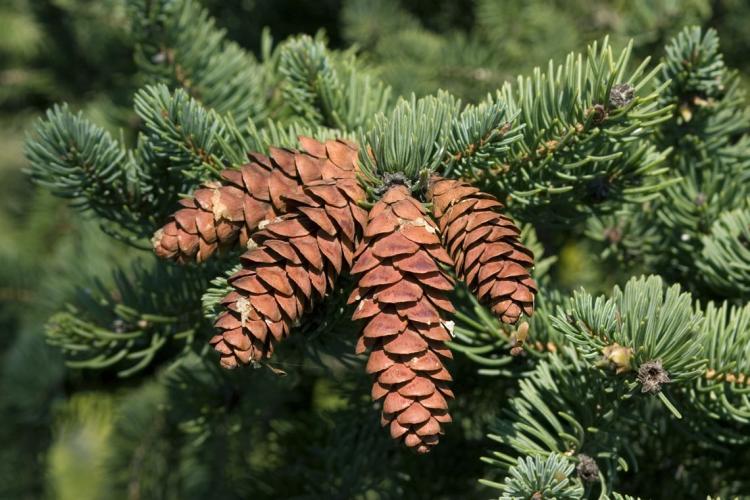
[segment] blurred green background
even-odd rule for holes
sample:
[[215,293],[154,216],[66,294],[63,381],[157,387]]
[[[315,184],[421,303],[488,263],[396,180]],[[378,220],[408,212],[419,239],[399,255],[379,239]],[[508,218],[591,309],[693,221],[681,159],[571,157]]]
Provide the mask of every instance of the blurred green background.
[[[117,384],[115,392],[111,380],[66,367],[60,355],[44,341],[44,320],[74,295],[71,283],[87,276],[106,276],[113,264],[128,260],[131,251],[105,237],[96,226],[49,194],[32,186],[24,173],[23,140],[29,123],[55,102],[66,101],[117,135],[131,140],[138,126],[130,100],[140,81],[135,68],[124,0],[0,0],[0,265],[0,498],[108,499],[111,485],[129,466],[111,458],[109,450],[119,407],[132,391],[144,391],[139,379]],[[286,0],[203,0],[203,4],[235,41],[257,53],[262,29],[268,26],[276,42],[291,34],[325,32],[333,48],[354,47],[399,94],[427,94],[444,87],[467,101],[476,101],[508,79],[561,56],[607,34],[617,48],[633,37],[637,57],[657,56],[666,39],[688,23],[717,28],[728,66],[740,69],[746,87],[750,71],[749,2],[745,0],[557,0],[320,0],[313,2]],[[568,243],[554,271],[563,286],[602,289],[614,278],[587,264],[586,243]],[[323,381],[314,386],[315,397],[304,409],[312,412],[337,405],[336,393]],[[118,495],[128,498],[149,498],[145,493],[123,489]]]

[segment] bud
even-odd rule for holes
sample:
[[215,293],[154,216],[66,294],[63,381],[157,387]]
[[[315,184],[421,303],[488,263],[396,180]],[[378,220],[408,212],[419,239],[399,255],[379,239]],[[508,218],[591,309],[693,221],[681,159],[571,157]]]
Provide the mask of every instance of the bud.
[[622,346],[616,342],[602,349],[603,354],[609,365],[615,368],[617,375],[631,370],[631,361],[633,353],[632,348]]
[[610,92],[609,101],[610,106],[614,108],[621,108],[631,103],[634,97],[636,91],[631,84],[627,83],[619,84],[613,86]]
[[520,355],[523,351],[523,346],[528,336],[529,324],[525,321],[520,324],[517,330],[513,333],[511,337],[511,341],[514,345],[512,347],[510,352],[512,356],[516,356]]
[[639,368],[637,379],[642,385],[642,392],[647,393],[659,393],[663,384],[671,382],[670,378],[667,372],[663,367],[661,360],[653,360],[642,364]]
[[594,459],[587,455],[583,454],[578,455],[579,462],[576,468],[576,470],[580,479],[585,482],[594,482],[598,479],[599,473],[599,469]]

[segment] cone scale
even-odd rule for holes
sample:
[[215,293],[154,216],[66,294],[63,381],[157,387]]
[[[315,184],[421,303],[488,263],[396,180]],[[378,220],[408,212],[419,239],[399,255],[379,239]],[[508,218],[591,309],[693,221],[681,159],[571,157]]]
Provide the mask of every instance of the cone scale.
[[497,199],[464,182],[436,177],[432,177],[427,197],[433,204],[433,214],[437,217],[443,244],[454,261],[457,276],[464,281],[481,302],[489,307],[494,315],[504,323],[515,324],[524,313],[529,316],[533,313],[534,301],[537,285],[528,273],[535,263],[533,253],[522,245],[519,239],[520,232],[511,219],[497,212],[504,207]]
[[305,163],[316,164],[325,179],[309,180],[299,189],[284,196],[288,211],[286,215],[260,223],[261,230],[252,235],[248,250],[241,258],[243,268],[228,279],[234,289],[221,301],[227,310],[218,316],[215,325],[219,332],[209,342],[220,353],[222,366],[230,368],[259,361],[272,355],[275,344],[287,336],[302,316],[330,292],[339,274],[351,267],[355,246],[361,237],[368,214],[356,204],[365,199],[365,193],[355,179],[356,148],[347,143],[332,141],[315,148],[309,140],[306,147],[310,153],[295,152],[292,160],[298,164]]
[[352,273],[359,276],[358,285],[348,300],[356,305],[353,318],[366,320],[357,347],[358,354],[370,350],[366,371],[373,376],[372,396],[374,400],[382,400],[381,424],[388,428],[391,436],[419,453],[425,453],[438,443],[444,424],[451,421],[447,400],[454,395],[447,385],[452,379],[443,362],[452,356],[444,342],[452,337],[443,316],[455,309],[445,296],[455,283],[440,269],[440,264],[452,265],[452,260],[441,246],[437,227],[426,213],[420,202],[412,198],[404,185],[390,188],[370,211],[364,240],[358,249]]
[[288,149],[270,148],[270,156],[254,153],[249,155],[251,161],[238,170],[228,169],[220,173],[224,183],[214,182],[205,184],[195,192],[192,198],[179,201],[183,208],[173,214],[168,222],[153,235],[152,242],[156,255],[182,263],[194,261],[203,262],[218,250],[231,247],[238,243],[244,246],[262,221],[269,220],[287,213],[285,196],[300,190],[304,184],[323,179],[335,179],[342,176],[341,167],[337,167],[336,161],[352,172],[351,150],[357,151],[355,144],[342,140],[323,143],[301,136],[300,142],[307,155]]

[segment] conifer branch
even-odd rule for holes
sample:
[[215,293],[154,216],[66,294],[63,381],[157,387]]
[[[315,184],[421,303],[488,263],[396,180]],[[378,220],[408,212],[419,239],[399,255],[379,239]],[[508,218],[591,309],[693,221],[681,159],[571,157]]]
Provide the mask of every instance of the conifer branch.
[[659,239],[644,247],[644,253],[660,257],[650,266],[653,270],[673,279],[682,281],[691,289],[697,289],[705,283],[723,279],[714,275],[713,269],[703,280],[695,256],[702,254],[704,247],[716,247],[709,243],[712,226],[727,210],[747,208],[750,200],[747,181],[750,170],[748,132],[750,128],[750,116],[744,106],[744,93],[738,84],[737,75],[726,67],[719,49],[716,31],[694,27],[685,29],[667,45],[660,82],[664,90],[659,100],[662,104],[672,106],[672,119],[660,125],[656,143],[671,151],[669,161],[680,181],[666,189],[650,210],[641,212],[636,226],[653,227],[659,235]]
[[750,209],[739,209],[725,212],[712,226],[710,234],[703,237],[702,243],[703,247],[700,258],[697,259],[697,265],[707,285],[718,293],[731,299],[750,299]]
[[[364,496],[436,492],[425,462],[401,457],[369,429],[372,407],[355,395],[365,379],[349,377],[343,368],[355,365],[351,299],[370,328],[355,349],[373,348],[366,370],[375,377],[372,396],[384,398],[382,419],[406,445],[435,445],[443,423],[460,418],[461,445],[429,461],[439,471],[484,449],[486,423],[495,449],[481,460],[490,467],[482,484],[500,489],[503,498],[633,498],[611,491],[628,479],[630,492],[665,474],[684,484],[710,477],[711,494],[734,495],[744,487],[750,413],[750,306],[741,304],[750,292],[750,123],[739,76],[725,66],[715,31],[687,28],[668,44],[662,64],[630,63],[633,44],[616,54],[605,40],[480,99],[503,78],[507,61],[524,62],[535,48],[518,38],[556,35],[560,48],[578,40],[558,25],[574,12],[553,7],[550,17],[506,35],[516,16],[527,19],[539,2],[479,2],[481,34],[437,33],[394,1],[353,2],[344,9],[371,61],[390,57],[378,68],[367,67],[353,51],[330,50],[323,36],[295,36],[274,47],[266,32],[259,59],[230,41],[197,0],[138,0],[129,3],[137,64],[146,85],[135,94],[138,136],[130,148],[82,116],[58,105],[38,122],[26,145],[32,179],[99,220],[108,232],[137,245],[168,219],[177,229],[169,243],[179,249],[211,244],[220,249],[248,241],[240,268],[221,261],[185,268],[140,263],[78,292],[76,300],[48,322],[46,338],[73,368],[152,378],[119,401],[109,458],[116,487],[142,497],[241,497],[249,483],[262,495]],[[634,278],[605,296],[580,290],[567,298],[554,263],[581,231],[580,216],[588,216],[586,234],[603,248],[599,265],[609,278],[644,269],[662,276]],[[204,344],[218,313],[227,311],[218,350],[247,354],[248,330],[263,347],[294,332],[269,362],[251,363],[259,370],[220,371]],[[26,401],[62,382],[62,368],[52,367],[36,385],[3,378],[3,388],[24,387],[21,403],[3,397],[0,413],[43,414]],[[453,259],[457,277],[468,268],[497,301],[491,314],[473,294],[444,275]],[[32,336],[7,364],[29,380],[28,367],[51,358]],[[521,235],[494,198],[454,179],[460,177],[491,193],[527,222],[564,221],[564,227],[524,224]],[[450,177],[443,209],[427,187],[432,173]],[[440,479],[466,495],[463,471],[451,470]],[[523,303],[524,320],[512,327],[496,319],[521,317],[501,310]],[[209,189],[177,204],[202,182],[221,179],[227,185]],[[460,353],[455,387],[443,360]],[[363,275],[357,290],[344,269],[355,261]],[[360,162],[353,162],[355,145],[342,141],[320,144],[311,139],[355,139]],[[392,103],[390,86],[416,93]],[[498,59],[490,40],[509,45]],[[434,88],[461,89],[462,82],[472,90],[454,95]],[[256,164],[240,170],[251,151]],[[478,100],[464,107],[456,95]]]
[[711,432],[711,436],[727,442],[747,442],[747,437],[735,424],[750,424],[750,402],[747,397],[750,387],[750,305],[746,305],[742,308],[731,306],[725,302],[719,306],[709,302],[705,309],[705,321],[701,339],[707,358],[708,368],[703,377],[696,379],[694,387],[690,391],[690,401],[697,406],[701,413],[695,421],[700,422],[704,419],[713,420],[717,424]]
[[144,128],[142,139],[139,144],[138,157],[145,165],[153,170],[152,177],[163,175],[159,168],[164,168],[175,176],[183,175],[194,184],[198,181],[218,177],[219,173],[225,166],[222,161],[223,151],[220,144],[221,139],[227,137],[227,127],[219,114],[212,110],[207,110],[180,88],[171,93],[166,85],[156,85],[143,88],[137,92],[134,100],[136,112],[143,122]]
[[163,85],[146,87],[137,93],[135,99],[136,112],[145,125],[134,150],[127,150],[101,128],[91,123],[80,112],[75,116],[63,105],[49,111],[45,119],[39,121],[27,141],[26,153],[31,165],[30,171],[32,179],[62,197],[72,199],[72,205],[80,210],[89,211],[108,222],[103,228],[109,233],[138,246],[145,246],[141,238],[148,237],[173,209],[174,203],[180,194],[189,193],[200,181],[218,177],[218,172],[226,166],[224,157],[245,161],[245,151],[238,150],[237,138],[243,135],[235,126],[212,110],[207,110],[180,89],[172,93]]
[[203,105],[220,113],[231,113],[240,124],[249,119],[260,124],[269,112],[269,90],[273,85],[274,78],[265,66],[238,45],[226,40],[225,32],[217,27],[212,17],[194,0],[138,0],[130,4],[133,34],[136,45],[135,60],[149,83],[164,83],[171,89],[181,88]]
[[[606,489],[621,471],[626,471],[635,466],[632,442],[629,436],[637,427],[634,422],[623,420],[622,416],[633,410],[632,401],[622,397],[627,391],[625,384],[606,390],[602,385],[601,374],[585,367],[585,363],[570,352],[563,355],[552,355],[538,364],[535,370],[519,382],[520,391],[509,403],[508,407],[492,426],[488,437],[502,447],[481,460],[501,470],[517,465],[518,457],[531,456],[546,457],[553,453],[571,457],[592,456],[603,474],[593,479]],[[618,419],[616,432],[612,425]]]
[[362,136],[360,143],[368,145],[360,149],[360,163],[364,179],[374,188],[382,187],[384,174],[403,175],[416,191],[425,188],[429,174],[437,168],[443,156],[452,118],[458,111],[460,103],[455,97],[446,92],[441,91],[435,96],[428,96],[417,100],[413,94],[409,100],[402,99],[398,102],[389,115],[382,114],[376,115],[372,128]]
[[133,238],[144,234],[142,218],[149,219],[149,214],[141,211],[142,195],[139,183],[143,175],[129,152],[105,130],[88,121],[81,112],[74,114],[64,105],[54,107],[48,111],[44,119],[38,121],[26,141],[25,153],[30,164],[29,173],[35,182],[47,188],[58,196],[71,200],[71,205],[81,211],[88,211],[109,222],[116,224],[118,233],[127,238]]
[[120,377],[130,376],[145,369],[179,345],[189,346],[203,325],[196,311],[194,297],[203,290],[207,282],[206,276],[210,271],[178,268],[160,263],[149,269],[138,261],[128,273],[123,268],[114,272],[114,289],[97,280],[91,289],[79,289],[77,301],[64,311],[53,316],[47,326],[47,341],[62,350],[70,367],[100,370],[115,370]]
[[519,77],[516,86],[506,84],[498,94],[497,100],[506,106],[508,115],[518,117],[522,138],[512,143],[499,172],[478,168],[464,174],[503,199],[511,200],[520,205],[517,209],[532,211],[539,217],[539,208],[546,207],[558,215],[574,214],[579,210],[586,211],[605,201],[643,199],[667,186],[660,176],[666,172],[661,166],[666,155],[641,140],[654,133],[658,124],[669,119],[669,106],[660,105],[657,101],[661,88],[648,92],[647,86],[658,71],[658,67],[645,74],[648,60],[631,72],[627,72],[631,49],[629,45],[616,60],[606,38],[603,43],[591,45],[585,60],[582,55],[569,55],[564,65],[555,67],[551,61],[546,73],[538,69],[528,78]]
[[643,392],[658,392],[662,385],[652,386],[642,379],[643,372],[658,361],[672,383],[681,383],[696,379],[704,372],[706,363],[699,334],[703,324],[702,315],[692,309],[690,294],[681,291],[679,285],[672,286],[664,294],[662,281],[658,276],[632,278],[622,290],[618,287],[614,288],[611,298],[600,296],[595,299],[585,291],[575,292],[567,307],[559,309],[558,315],[552,318],[553,325],[574,345],[584,359],[592,366],[609,367],[632,381],[632,388],[637,388],[636,377]]
[[479,480],[484,484],[502,490],[501,500],[521,498],[532,498],[536,496],[540,498],[578,499],[583,496],[585,490],[578,479],[571,477],[575,467],[569,460],[558,454],[551,454],[545,458],[539,456],[527,457],[519,459],[517,464],[510,468],[504,483],[500,484],[485,480]]
[[296,114],[310,124],[345,130],[357,131],[370,123],[375,115],[385,110],[390,101],[390,88],[379,81],[362,68],[352,53],[336,54],[328,50],[320,36],[315,39],[308,36],[300,36],[285,43],[280,49],[279,72],[284,79],[282,90],[286,102]]
[[508,115],[506,104],[489,96],[485,100],[477,105],[469,105],[463,109],[460,115],[453,121],[446,149],[445,169],[442,175],[446,176],[454,174],[463,176],[468,175],[473,171],[492,169],[495,175],[503,175],[503,162],[512,142],[521,139],[520,127],[514,125],[517,121],[517,116]]

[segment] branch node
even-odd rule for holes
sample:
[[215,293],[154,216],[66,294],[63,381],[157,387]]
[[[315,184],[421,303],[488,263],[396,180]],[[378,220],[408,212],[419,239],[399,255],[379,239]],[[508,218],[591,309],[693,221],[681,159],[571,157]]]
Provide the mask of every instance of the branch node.
[[671,381],[667,372],[663,367],[661,360],[652,360],[641,365],[638,371],[637,379],[642,385],[641,391],[644,393],[650,393],[654,394],[660,392],[662,384],[670,383]]
[[599,469],[594,459],[587,455],[580,453],[578,457],[579,462],[576,468],[577,474],[582,481],[591,483],[598,480],[599,473]]

